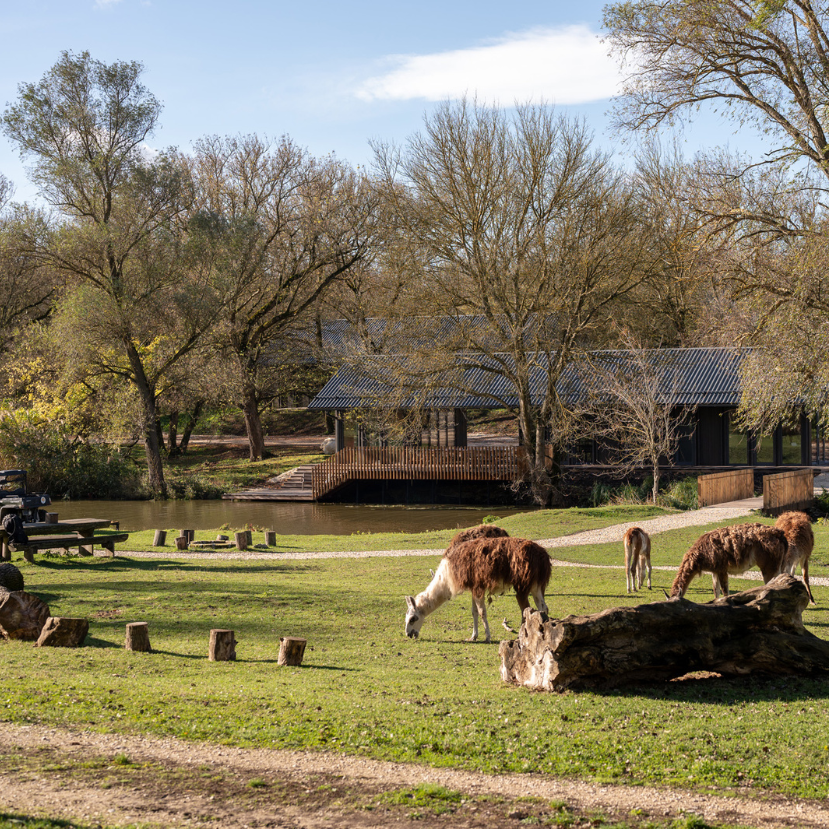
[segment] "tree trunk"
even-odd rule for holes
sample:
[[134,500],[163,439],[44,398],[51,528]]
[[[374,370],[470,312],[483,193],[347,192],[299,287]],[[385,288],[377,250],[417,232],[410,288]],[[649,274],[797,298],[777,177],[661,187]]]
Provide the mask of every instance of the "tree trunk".
[[297,666],[301,666],[307,641],[306,639],[295,637],[284,637],[280,639],[280,648],[277,661],[277,665]]
[[179,447],[177,444],[177,438],[179,415],[179,411],[172,411],[169,416],[168,440],[167,449],[169,455],[172,456],[180,453]]
[[654,507],[657,503],[658,493],[659,489],[660,477],[658,461],[652,466],[653,483],[652,496]]
[[265,451],[264,438],[258,406],[258,402],[253,387],[245,390],[245,397],[243,403],[243,411],[247,435],[249,442],[249,461],[255,461],[262,460]]
[[809,601],[804,583],[784,573],[762,586],[700,605],[681,598],[631,607],[612,608],[589,616],[572,616],[559,620],[543,621],[540,613],[527,609],[518,639],[500,643],[501,679],[538,690],[563,691],[567,689],[608,687],[645,681],[667,680],[696,671],[710,671],[730,676],[763,675],[809,675],[829,672],[829,644],[804,629],[801,616]]
[[137,388],[142,405],[144,441],[148,470],[149,485],[155,498],[167,499],[167,491],[157,430],[157,415],[155,393],[146,375],[140,355],[132,343],[127,343],[126,348],[133,374],[132,380]]
[[188,415],[188,421],[183,432],[179,445],[179,448],[182,454],[186,453],[187,449],[189,445],[189,441],[196,425],[204,404],[204,400],[198,400],[195,404],[192,411]]

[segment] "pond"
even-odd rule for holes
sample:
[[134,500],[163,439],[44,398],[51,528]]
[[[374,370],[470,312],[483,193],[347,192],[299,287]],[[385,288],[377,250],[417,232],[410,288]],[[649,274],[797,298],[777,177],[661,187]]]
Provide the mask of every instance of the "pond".
[[174,529],[212,530],[226,524],[232,527],[254,526],[274,530],[281,534],[323,534],[346,535],[358,532],[416,532],[464,527],[479,523],[487,515],[506,517],[527,509],[501,507],[386,506],[327,504],[300,502],[265,502],[210,500],[157,502],[153,501],[128,501],[78,500],[55,502],[50,509],[62,519],[93,517],[120,521],[120,530]]

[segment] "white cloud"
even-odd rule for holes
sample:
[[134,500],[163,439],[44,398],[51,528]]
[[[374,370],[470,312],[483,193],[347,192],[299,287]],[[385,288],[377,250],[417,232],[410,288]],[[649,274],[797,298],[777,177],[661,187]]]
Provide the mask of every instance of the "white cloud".
[[499,102],[506,105],[540,99],[559,104],[577,104],[609,98],[617,91],[620,75],[616,62],[607,56],[608,49],[586,25],[577,25],[559,28],[538,28],[523,32],[509,34],[490,43],[470,48],[431,54],[391,56],[386,60],[392,68],[363,82],[356,90],[356,96],[366,101],[422,99],[434,101],[468,95],[490,103]]
[[100,9],[109,8],[123,1],[121,0],[95,0],[96,7]]

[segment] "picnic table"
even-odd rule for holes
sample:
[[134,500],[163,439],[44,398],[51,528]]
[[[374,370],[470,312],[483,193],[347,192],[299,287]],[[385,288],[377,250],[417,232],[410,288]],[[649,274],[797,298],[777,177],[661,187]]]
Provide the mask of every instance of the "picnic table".
[[93,555],[95,543],[114,556],[114,544],[128,540],[129,533],[116,533],[97,536],[94,531],[112,526],[112,522],[108,519],[88,518],[81,518],[54,522],[27,522],[22,525],[28,537],[27,543],[15,544],[9,541],[8,534],[0,528],[0,559],[10,560],[12,551],[22,550],[26,560],[32,562],[34,551],[45,549],[61,549],[65,552],[76,547],[82,555]]

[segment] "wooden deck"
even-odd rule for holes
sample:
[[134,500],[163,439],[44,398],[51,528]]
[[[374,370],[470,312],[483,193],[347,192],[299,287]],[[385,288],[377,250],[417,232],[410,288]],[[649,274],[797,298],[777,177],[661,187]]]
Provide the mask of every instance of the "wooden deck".
[[313,468],[312,477],[313,499],[319,500],[352,481],[370,480],[501,481],[514,481],[519,475],[519,447],[449,448],[431,449],[400,447],[345,449]]

